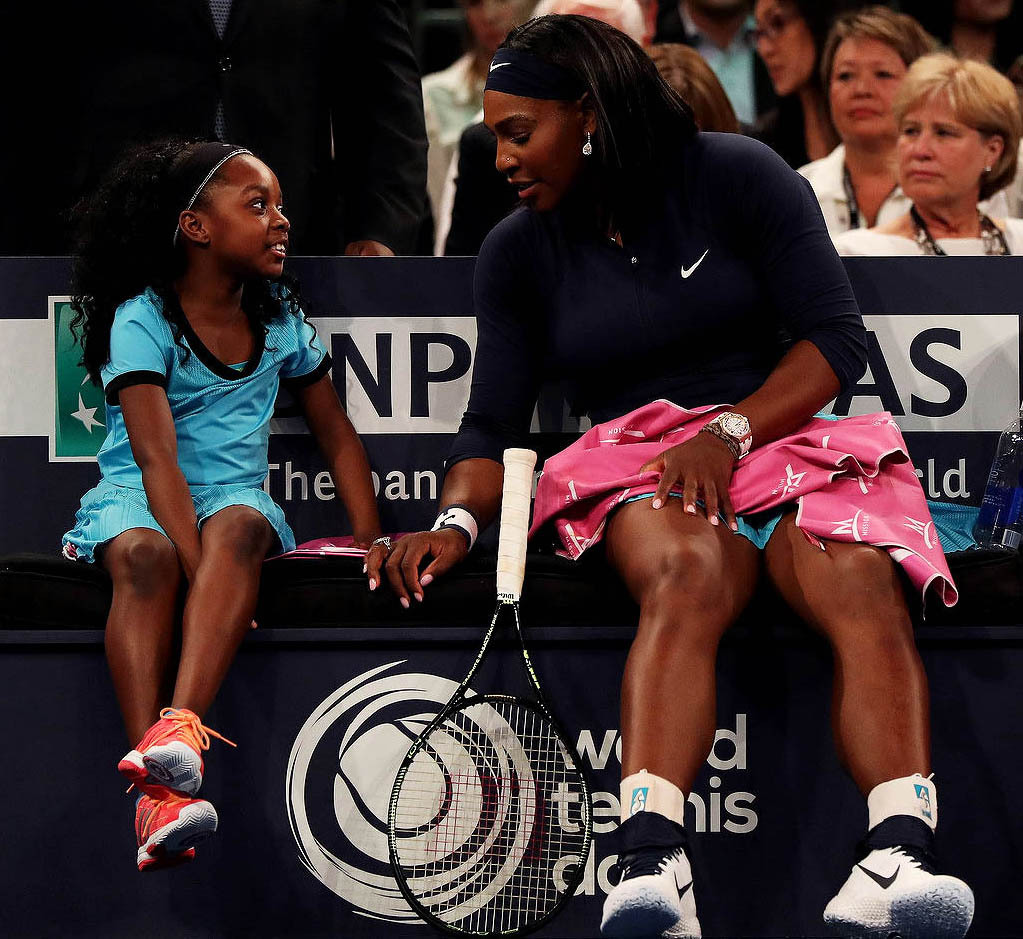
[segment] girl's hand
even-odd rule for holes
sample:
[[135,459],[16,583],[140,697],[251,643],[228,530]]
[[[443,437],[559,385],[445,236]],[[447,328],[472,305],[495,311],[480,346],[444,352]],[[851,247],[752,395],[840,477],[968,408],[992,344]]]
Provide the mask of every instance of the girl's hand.
[[[423,590],[437,576],[447,571],[467,555],[469,548],[466,538],[456,530],[449,528],[434,531],[417,532],[404,537],[396,543],[386,565],[386,573],[391,586],[403,607],[407,610],[410,606],[409,593],[418,601],[423,601]],[[420,573],[419,568],[423,559],[432,556],[434,560]]]
[[363,570],[367,577],[369,589],[374,591],[381,582],[381,569],[392,550],[390,538],[374,540],[370,545],[366,555]]
[[656,510],[664,506],[670,491],[678,485],[682,486],[683,510],[689,514],[697,514],[697,500],[702,497],[707,517],[713,525],[719,525],[719,512],[724,514],[727,523],[733,531],[739,530],[729,495],[729,486],[735,463],[734,458],[727,444],[712,434],[700,432],[689,440],[666,450],[640,467],[640,472],[655,471],[662,475],[651,506]]

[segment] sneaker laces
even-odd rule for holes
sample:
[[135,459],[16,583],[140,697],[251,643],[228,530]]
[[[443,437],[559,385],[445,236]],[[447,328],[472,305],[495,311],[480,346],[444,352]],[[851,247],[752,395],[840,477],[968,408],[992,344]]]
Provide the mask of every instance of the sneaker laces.
[[655,848],[642,850],[622,855],[617,862],[621,873],[620,882],[628,878],[653,875],[659,875],[665,872],[670,864],[684,856],[684,850],[682,846],[666,851],[662,848]]
[[160,743],[172,737],[182,736],[198,751],[208,751],[211,745],[210,736],[211,735],[233,747],[237,745],[213,729],[202,724],[201,719],[192,711],[185,709],[167,708],[161,709],[159,717],[172,723],[154,737],[152,744]]
[[925,849],[909,845],[899,845],[893,847],[892,850],[907,857],[916,867],[932,875],[936,874],[935,863],[935,859],[933,853]]

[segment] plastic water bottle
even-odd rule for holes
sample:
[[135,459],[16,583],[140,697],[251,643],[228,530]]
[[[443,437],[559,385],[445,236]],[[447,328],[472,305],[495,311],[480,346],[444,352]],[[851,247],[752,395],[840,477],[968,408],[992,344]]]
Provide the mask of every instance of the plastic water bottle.
[[1013,422],[1002,432],[994,458],[979,514],[973,531],[978,547],[1011,551],[1017,550],[1023,535],[1023,436],[1020,419]]

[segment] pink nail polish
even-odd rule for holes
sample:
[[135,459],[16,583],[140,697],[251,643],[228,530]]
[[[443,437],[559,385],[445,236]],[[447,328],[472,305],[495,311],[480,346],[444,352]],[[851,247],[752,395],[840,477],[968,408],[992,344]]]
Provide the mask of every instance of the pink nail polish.
[[376,589],[377,584],[376,580],[371,578],[369,581],[369,587],[370,591],[372,591]]
[[717,516],[715,515],[716,516],[711,516],[710,521],[712,525],[717,526],[719,525],[719,520]]
[[364,563],[362,567],[362,573],[364,574],[366,573],[368,569],[367,564]]
[[409,610],[410,606],[408,599],[404,597],[400,597],[400,602],[404,609]]
[[696,508],[693,504],[686,505],[685,511],[689,514],[696,514]]
[[434,581],[433,575],[427,574],[421,578],[420,582],[423,587],[427,586]]
[[655,498],[652,503],[652,508],[656,510],[656,509],[660,509],[663,504],[662,500],[659,498]]

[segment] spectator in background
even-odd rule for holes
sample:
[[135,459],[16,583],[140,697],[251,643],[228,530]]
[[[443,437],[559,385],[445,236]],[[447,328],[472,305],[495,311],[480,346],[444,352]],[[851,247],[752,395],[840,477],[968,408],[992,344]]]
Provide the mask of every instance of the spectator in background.
[[758,122],[754,135],[770,146],[794,168],[825,156],[840,142],[830,118],[820,75],[820,53],[832,19],[837,10],[839,0],[757,0],[754,8],[757,50],[765,64],[779,100],[775,109]]
[[1023,4],[1018,0],[902,0],[900,9],[916,18],[931,33],[958,55],[984,62],[1005,73],[1023,53]]
[[899,130],[897,147],[898,181],[911,203],[909,211],[891,222],[870,230],[850,230],[834,239],[840,253],[850,255],[992,255],[1023,254],[1023,219],[994,219],[978,209],[978,202],[994,195],[1014,178],[1023,124],[1016,93],[1008,79],[986,64],[939,53],[920,58],[910,69],[896,97],[894,108]]
[[898,132],[892,107],[894,97],[910,65],[921,56],[933,51],[936,43],[913,18],[879,5],[842,15],[834,23],[825,42],[821,57],[821,82],[827,91],[831,119],[842,142],[827,156],[801,167],[799,172],[809,180],[820,203],[831,236],[853,228],[870,228],[890,221],[908,212],[909,202],[896,182],[894,154]]
[[[410,251],[425,204],[426,144],[419,76],[404,15],[397,0],[274,3],[266,0],[182,0],[160,3],[115,0],[100,4],[69,4],[65,26],[73,40],[64,68],[64,95],[73,97],[74,122],[65,128],[63,156],[70,184],[66,202],[94,189],[104,171],[127,145],[169,136],[226,138],[248,148],[275,168],[287,197],[296,253],[385,255]],[[47,250],[57,254],[67,248],[66,234],[55,228]]]
[[608,24],[621,31],[638,43],[642,44],[647,34],[647,23],[643,8],[637,0],[539,0],[532,16],[537,17],[552,14],[564,15],[571,14],[586,16]]
[[[516,194],[495,167],[496,141],[492,132],[484,125],[481,115],[462,133],[456,157],[452,162],[436,219],[435,255],[476,255],[485,236],[518,202]],[[534,17],[551,14],[576,14],[591,17],[618,29],[641,44],[647,32],[643,11],[637,0],[542,0],[534,10]]]
[[536,0],[458,0],[458,5],[463,10],[468,37],[468,51],[447,69],[425,76],[422,83],[426,129],[429,144],[428,163],[428,191],[433,212],[436,218],[449,168],[463,130],[477,119],[482,107],[482,95],[488,67],[495,51],[510,29],[527,19]]
[[660,43],[682,43],[692,47],[704,57],[723,86],[740,122],[751,127],[758,117],[769,111],[775,104],[774,90],[763,62],[755,53],[755,24],[751,15],[752,0],[660,0],[656,40]]
[[725,90],[704,58],[692,47],[677,43],[662,43],[650,46],[649,53],[660,75],[669,85],[692,109],[696,126],[702,131],[740,133],[740,125]]
[[1021,108],[1023,108],[1023,55],[1020,55],[1010,67],[1006,73],[1007,76],[1014,85],[1020,98]]
[[650,44],[655,41],[655,36],[657,29],[659,10],[659,0],[638,0],[640,6],[643,14],[645,26],[643,40],[641,44],[645,49]]

